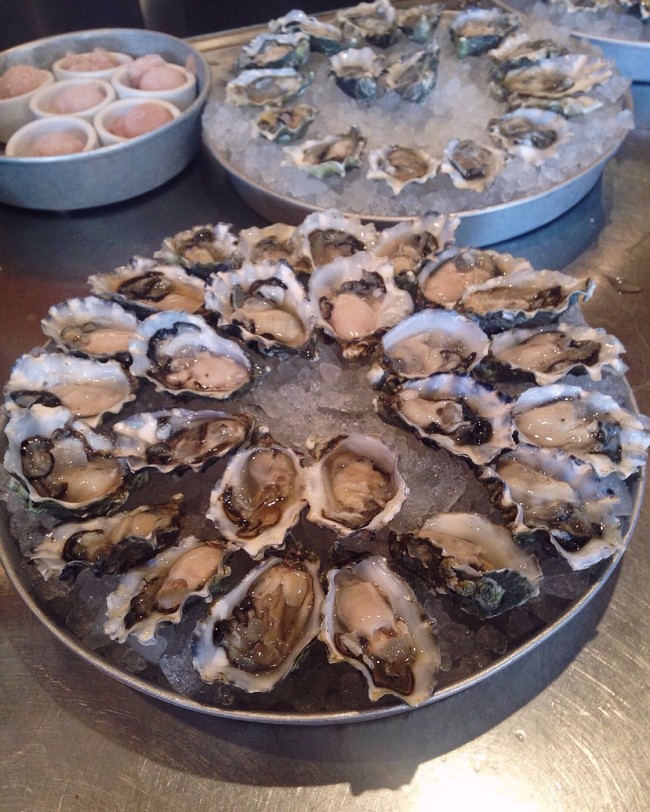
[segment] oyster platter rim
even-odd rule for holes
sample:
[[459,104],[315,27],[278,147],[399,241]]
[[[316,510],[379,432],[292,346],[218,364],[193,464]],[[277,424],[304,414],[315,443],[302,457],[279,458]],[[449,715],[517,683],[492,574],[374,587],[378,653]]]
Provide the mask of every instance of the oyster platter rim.
[[[18,544],[10,532],[8,508],[4,500],[0,500],[0,563],[13,587],[24,604],[49,632],[71,652],[106,676],[157,700],[191,711],[211,716],[239,721],[277,725],[310,726],[363,722],[415,711],[471,688],[501,671],[528,654],[574,619],[596,596],[616,570],[631,541],[641,510],[647,477],[647,466],[642,466],[631,485],[632,508],[621,548],[610,557],[594,566],[603,568],[601,573],[580,598],[540,631],[533,634],[528,640],[470,676],[465,677],[436,691],[420,705],[412,706],[396,700],[395,704],[359,710],[317,713],[297,713],[266,711],[235,710],[203,703],[155,684],[123,669],[105,659],[96,651],[87,647],[70,631],[62,626],[46,610],[31,592],[27,583],[25,572],[29,565],[22,555]],[[629,382],[624,378],[627,405],[634,414],[639,414],[638,405]],[[0,453],[5,455],[4,418],[0,422],[2,437],[0,441]]]
[[[627,131],[607,151],[574,175],[544,190],[490,206],[448,213],[447,216],[461,218],[457,233],[465,244],[480,248],[518,237],[550,222],[565,213],[580,201],[598,182],[608,161],[613,158],[627,136]],[[203,146],[215,162],[225,171],[237,193],[259,215],[270,222],[277,222],[280,218],[293,226],[308,215],[331,207],[308,203],[276,192],[262,183],[252,180],[233,167],[227,159],[208,143],[204,128],[202,127]],[[254,36],[267,31],[267,24],[256,24],[219,33],[190,38],[186,40],[205,55],[210,65],[209,52],[223,50],[244,44]],[[349,211],[340,205],[336,207],[347,216],[359,217],[364,223],[372,223],[380,229],[412,220],[422,214],[406,216],[377,215]],[[624,96],[624,109],[633,114],[632,92],[629,87]],[[493,5],[517,13],[527,13],[498,0],[492,0]],[[314,14],[317,19],[325,21],[332,18],[334,13]],[[442,14],[449,15],[458,10],[446,9]],[[578,39],[589,40],[584,35],[572,34]]]

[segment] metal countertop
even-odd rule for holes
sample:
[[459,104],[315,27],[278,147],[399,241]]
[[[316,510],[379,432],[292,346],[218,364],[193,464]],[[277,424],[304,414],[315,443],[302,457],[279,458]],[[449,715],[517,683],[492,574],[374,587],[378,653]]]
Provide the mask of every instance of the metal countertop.
[[[566,810],[644,810],[650,808],[650,647],[650,546],[650,500],[645,502],[630,546],[618,570],[584,611],[534,651],[482,683],[429,707],[388,719],[345,726],[302,728],[252,724],[204,716],[162,704],[104,676],[69,652],[30,614],[0,570],[0,810],[194,810],[336,809],[361,810],[477,809],[522,812]],[[5,379],[16,356],[43,342],[38,323],[52,303],[86,292],[85,279],[91,272],[111,270],[135,253],[150,254],[166,236],[195,224],[229,219],[239,228],[263,223],[238,197],[208,155],[200,155],[177,179],[138,199],[104,209],[68,214],[46,214],[0,206],[0,378]],[[599,289],[584,309],[588,321],[617,335],[627,347],[628,375],[641,411],[650,415],[650,318],[648,273],[650,257],[650,85],[634,88],[638,124],[593,190],[570,212],[542,229],[497,247],[530,259],[536,265],[596,276]]]

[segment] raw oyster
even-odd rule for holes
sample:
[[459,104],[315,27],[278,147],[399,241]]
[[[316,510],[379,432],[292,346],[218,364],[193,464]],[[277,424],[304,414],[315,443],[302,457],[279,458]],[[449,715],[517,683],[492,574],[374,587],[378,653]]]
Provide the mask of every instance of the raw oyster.
[[131,470],[136,471],[146,467],[153,467],[165,473],[176,469],[188,467],[197,471],[213,460],[224,457],[233,452],[247,440],[253,428],[254,418],[248,413],[231,414],[212,410],[171,409],[152,412],[141,412],[116,423],[111,427],[115,455],[125,459]]
[[[155,257],[162,259],[166,262],[181,265],[191,273],[204,278],[213,273],[231,269],[239,264],[238,247],[238,239],[232,232],[231,224],[222,222],[215,225],[208,224],[190,228],[164,240],[160,251],[156,252]],[[173,307],[170,309],[186,309]],[[196,291],[200,290],[196,285]]]
[[112,456],[112,446],[109,438],[96,432],[85,422],[63,407],[49,408],[35,403],[30,409],[15,410],[11,415],[5,429],[8,444],[4,459],[4,467],[15,479],[30,510],[49,510],[54,516],[94,517],[109,510],[116,510],[126,501],[133,486],[126,463]]
[[412,41],[421,44],[426,44],[432,41],[433,36],[442,15],[442,5],[437,3],[425,4],[396,10],[396,18],[399,29]]
[[400,285],[409,284],[427,257],[447,247],[454,242],[454,234],[460,222],[459,218],[433,212],[409,221],[402,222],[381,231],[371,251],[374,255],[391,260],[397,281]]
[[550,39],[531,39],[527,33],[509,35],[498,47],[489,51],[488,55],[492,64],[491,73],[494,79],[500,80],[503,75],[513,69],[528,67],[548,58],[567,55],[567,48]]
[[311,50],[329,55],[336,53],[344,47],[343,35],[339,25],[329,22],[325,22],[315,17],[306,15],[302,10],[294,9],[282,17],[270,21],[269,28],[273,31],[302,31],[309,36]]
[[65,407],[92,426],[97,426],[105,414],[119,412],[124,404],[135,398],[133,379],[117,361],[111,360],[103,362],[88,358],[80,358],[61,352],[43,352],[38,355],[25,354],[16,361],[5,389],[5,403],[10,410],[16,408],[29,408],[36,403],[46,407]]
[[114,357],[118,360],[127,360],[128,344],[138,324],[136,316],[122,308],[118,303],[91,296],[71,299],[49,308],[48,314],[41,322],[42,331],[60,348],[72,354],[103,360]]
[[219,315],[219,326],[223,334],[232,334],[265,352],[300,352],[309,356],[314,353],[314,333],[316,314],[301,285],[289,265],[283,262],[263,261],[255,264],[246,262],[238,270],[222,274],[213,280],[206,292],[206,306]]
[[379,89],[379,80],[384,71],[384,60],[368,47],[358,49],[352,48],[341,51],[330,57],[331,72],[334,76],[337,85],[347,95],[359,102],[370,102],[376,97]]
[[589,278],[577,279],[561,272],[546,270],[524,270],[511,273],[504,277],[497,277],[468,287],[459,302],[459,309],[476,320],[488,335],[510,327],[517,327],[525,324],[531,327],[557,320],[570,306],[581,300],[587,300],[592,294],[596,284]]
[[456,188],[482,192],[492,184],[503,167],[504,157],[502,152],[473,140],[469,139],[460,140],[455,138],[446,145],[443,155],[444,159],[440,167],[441,172],[449,175]]
[[428,377],[432,374],[442,372],[470,372],[488,352],[490,341],[476,323],[453,311],[426,309],[407,317],[384,335],[378,347],[378,357],[368,371],[368,381],[376,388],[394,389],[404,380]]
[[366,176],[368,179],[383,180],[388,184],[394,195],[398,195],[409,184],[414,183],[423,184],[436,176],[439,166],[439,162],[420,149],[393,145],[386,145],[370,151],[368,156],[369,168]]
[[188,393],[225,400],[251,384],[255,373],[252,362],[241,347],[235,342],[218,335],[201,317],[179,312],[167,311],[149,317],[142,322],[129,348],[133,361],[131,369],[134,375],[146,378],[153,383],[158,391],[168,391],[175,394]]
[[194,314],[203,307],[204,285],[200,279],[190,275],[180,266],[165,264],[153,259],[135,256],[126,265],[110,273],[90,275],[88,283],[93,293],[103,297],[114,299],[125,307],[135,309],[138,314],[145,316],[158,311],[171,310],[181,310]]
[[340,25],[343,36],[353,44],[358,44],[364,41],[371,45],[381,48],[387,48],[394,44],[400,36],[396,21],[396,12],[389,0],[378,0],[374,2],[364,2],[336,13],[336,22]]
[[[575,374],[586,373],[594,380],[600,381],[604,370],[621,375],[628,369],[620,356],[625,350],[621,342],[601,328],[597,329],[566,324],[557,324],[531,329],[520,328],[506,331],[493,337],[488,360],[496,378],[524,377],[527,381],[533,379],[540,385],[554,383],[571,372]],[[505,367],[504,371],[494,370],[495,361],[499,367]]]
[[201,541],[193,536],[188,536],[176,546],[165,549],[141,567],[131,570],[121,577],[117,589],[108,595],[104,631],[112,639],[123,644],[131,634],[143,645],[155,644],[157,627],[162,623],[176,624],[181,621],[185,604],[190,599],[209,600],[215,587],[231,571],[224,565],[225,547],[218,541]]
[[484,472],[483,478],[488,480],[496,478],[502,485],[500,500],[503,507],[517,506],[518,514],[512,530],[517,535],[528,536],[533,531],[540,531],[549,536],[552,543],[574,570],[584,569],[622,549],[623,542],[620,524],[615,513],[618,499],[602,480],[597,477],[590,465],[555,449],[546,449],[520,444],[515,450],[505,452]]
[[192,647],[193,665],[202,680],[210,683],[218,681],[234,685],[250,693],[271,690],[295,667],[302,652],[316,637],[320,629],[323,594],[318,575],[319,563],[318,558],[292,550],[284,556],[271,555],[249,572],[239,584],[212,604],[208,617],[196,625]]
[[327,573],[328,589],[323,608],[323,624],[319,637],[327,645],[329,663],[347,662],[363,674],[368,684],[369,697],[373,702],[385,695],[394,695],[413,706],[420,705],[430,697],[437,681],[440,662],[440,652],[433,628],[411,589],[389,566],[382,556],[372,556],[331,570]]
[[342,257],[318,268],[309,278],[309,294],[312,305],[319,315],[318,324],[329,335],[336,339],[340,345],[345,358],[358,359],[372,347],[380,335],[413,311],[413,302],[409,294],[396,286],[391,264],[385,260],[362,251],[349,257]]
[[519,21],[516,15],[497,8],[486,9],[470,8],[458,13],[450,26],[450,35],[459,57],[476,56],[498,47],[505,37],[517,29],[519,25]]
[[238,548],[243,548],[252,558],[260,558],[268,547],[281,547],[289,530],[298,522],[302,510],[306,503],[300,457],[294,450],[276,443],[270,435],[261,435],[250,448],[238,451],[231,459],[219,482],[212,491],[207,517],[215,523],[225,538]]
[[310,54],[309,36],[299,31],[291,33],[262,33],[252,39],[242,50],[236,65],[236,70],[259,69],[293,68],[298,69],[303,66],[308,59]]
[[439,513],[428,518],[417,532],[400,535],[392,533],[389,539],[390,553],[402,569],[423,579],[427,585],[442,592],[450,591],[459,598],[461,608],[470,613],[485,617],[493,617],[525,602],[538,594],[542,573],[536,558],[517,544],[507,528],[493,523],[481,514],[460,513]]
[[630,476],[647,462],[647,449],[650,444],[650,421],[623,408],[611,397],[599,392],[588,392],[578,387],[558,384],[541,387],[534,387],[522,393],[513,406],[513,418],[521,441],[546,448],[557,448],[589,463],[601,478],[613,473],[624,478]]
[[291,106],[277,107],[266,107],[254,123],[254,131],[268,140],[281,144],[285,144],[298,140],[304,136],[309,126],[315,119],[317,112],[316,108],[305,104]]
[[451,373],[439,373],[423,379],[408,381],[394,394],[382,394],[376,400],[376,409],[381,418],[404,425],[426,442],[440,446],[455,454],[467,457],[476,465],[484,465],[505,449],[514,448],[513,427],[510,398],[489,386],[473,379],[470,375]]
[[293,68],[280,68],[261,70],[245,70],[226,85],[226,100],[232,104],[261,106],[272,105],[283,105],[295,98],[306,89],[313,80],[314,74],[310,72],[304,75]]
[[420,103],[436,84],[439,55],[439,46],[433,41],[426,49],[407,54],[397,55],[387,62],[385,75],[383,81],[387,90],[391,90],[396,92],[407,101],[414,103]]
[[46,580],[54,576],[67,580],[74,578],[83,569],[90,568],[98,576],[121,574],[131,567],[138,566],[172,543],[179,529],[183,494],[176,494],[169,502],[158,505],[145,505],[113,515],[62,523],[55,526],[34,550],[30,558]]
[[562,116],[547,110],[535,108],[519,108],[489,122],[489,132],[495,143],[505,149],[508,153],[536,166],[557,155],[559,147],[571,136],[566,120]]
[[346,132],[324,137],[318,140],[307,140],[301,146],[284,147],[284,151],[289,160],[283,163],[295,166],[319,178],[326,178],[330,176],[344,176],[348,170],[359,166],[361,155],[366,144],[366,140],[356,127],[352,127]]
[[522,96],[518,94],[511,94],[507,99],[507,108],[509,112],[524,108],[533,108],[547,110],[567,118],[583,115],[602,107],[602,102],[586,95],[576,96],[567,96],[560,98],[546,98],[530,96]]
[[314,269],[328,263],[339,257],[347,257],[359,252],[371,250],[377,239],[377,232],[372,224],[364,225],[358,217],[344,214],[338,210],[330,209],[315,212],[307,216],[295,232],[295,239],[301,256],[305,257]]
[[376,436],[354,433],[347,435],[341,435],[322,442],[310,441],[309,445],[316,462],[306,469],[305,478],[306,497],[309,504],[308,521],[333,530],[338,536],[344,537],[360,530],[373,531],[385,526],[399,511],[408,494],[408,489],[397,467],[398,455]]
[[424,305],[448,308],[456,308],[465,290],[494,277],[499,277],[519,271],[533,269],[527,260],[491,250],[452,247],[434,256],[424,264],[418,276],[419,293]]
[[554,99],[587,91],[596,85],[605,83],[613,75],[610,65],[601,58],[580,53],[573,53],[541,60],[531,65],[510,69],[501,79],[501,86],[504,95],[515,93],[524,96],[531,96]]

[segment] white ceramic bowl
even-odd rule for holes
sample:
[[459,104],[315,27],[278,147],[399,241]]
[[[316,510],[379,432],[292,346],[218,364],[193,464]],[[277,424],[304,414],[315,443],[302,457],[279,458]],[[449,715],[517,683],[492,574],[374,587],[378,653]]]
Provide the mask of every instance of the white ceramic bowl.
[[118,98],[136,98],[143,99],[156,98],[172,103],[181,110],[187,109],[192,103],[196,97],[196,77],[179,64],[168,63],[167,66],[179,74],[183,80],[182,84],[177,87],[166,90],[143,90],[132,86],[129,80],[130,65],[121,66],[111,77],[111,81],[116,91]]
[[[25,158],[41,160],[45,158],[66,158],[80,152],[88,152],[95,149],[98,144],[97,133],[91,124],[85,120],[76,116],[52,116],[30,122],[22,127],[13,134],[6,145],[6,156],[14,158]],[[44,155],[34,155],[34,149],[42,137],[60,133],[69,133],[80,139],[84,146],[82,150],[72,153]]]
[[[93,123],[98,135],[100,143],[104,146],[109,146],[135,140],[134,137],[141,137],[171,124],[180,114],[180,110],[169,102],[163,100],[151,98],[130,98],[126,99],[119,99],[105,106],[96,114]],[[114,132],[113,128],[117,120],[127,115],[144,104],[153,105],[165,111],[171,115],[171,120],[157,128],[143,132],[133,137],[122,137]]]
[[[33,117],[29,107],[29,103],[33,96],[45,87],[54,83],[54,74],[48,70],[40,69],[43,79],[42,84],[27,93],[0,100],[0,142],[6,143],[13,134],[21,127],[30,121]],[[2,76],[11,65],[6,65],[1,72]]]
[[[99,79],[72,79],[54,83],[42,88],[33,95],[28,103],[33,118],[41,118],[58,115],[72,115],[79,116],[92,123],[95,115],[105,106],[116,99],[116,95],[113,86],[105,80]],[[90,106],[80,107],[76,104],[71,104],[75,109],[58,109],[57,101],[61,103],[77,89],[86,87],[97,90],[103,98],[97,103]]]
[[88,49],[83,46],[76,46],[73,44],[65,55],[53,63],[52,70],[57,80],[80,79],[87,79],[91,78],[109,80],[112,76],[122,65],[133,60],[133,57],[128,53],[116,51],[107,51],[117,64],[113,67],[95,70],[83,70],[73,69],[65,67],[69,52],[76,56],[92,52],[94,48]]

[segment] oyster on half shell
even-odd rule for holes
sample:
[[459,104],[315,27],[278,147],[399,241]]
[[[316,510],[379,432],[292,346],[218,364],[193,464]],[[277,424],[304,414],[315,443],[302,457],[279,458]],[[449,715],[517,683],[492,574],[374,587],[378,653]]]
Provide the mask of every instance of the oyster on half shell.
[[436,176],[439,165],[438,161],[421,149],[396,145],[385,145],[369,152],[368,157],[369,168],[366,177],[372,180],[384,180],[391,189],[394,195],[399,195],[406,186],[412,183],[423,184]]
[[347,132],[326,136],[321,139],[307,140],[303,144],[290,147],[283,147],[288,160],[282,163],[293,165],[319,178],[326,178],[330,176],[344,176],[348,170],[358,167],[360,163],[360,158],[366,144],[366,140],[357,127],[351,127]]

